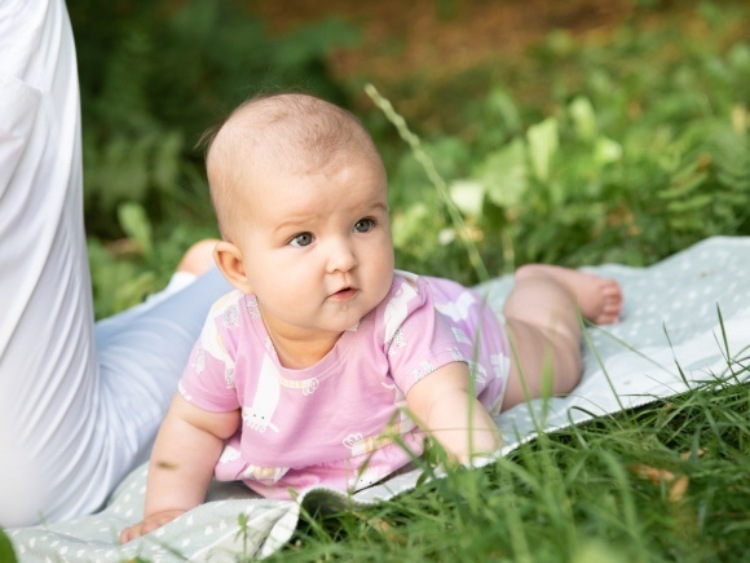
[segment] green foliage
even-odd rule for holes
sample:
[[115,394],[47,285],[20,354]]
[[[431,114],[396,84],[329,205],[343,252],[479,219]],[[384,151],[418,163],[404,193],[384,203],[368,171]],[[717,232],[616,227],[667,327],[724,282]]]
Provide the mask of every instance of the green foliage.
[[[619,30],[608,43],[579,45],[563,32],[553,33],[524,64],[524,72],[549,85],[538,106],[539,84],[509,79],[469,106],[466,113],[482,123],[450,136],[421,142],[440,167],[454,203],[460,209],[491,273],[509,272],[522,263],[545,262],[576,266],[609,261],[644,266],[711,235],[750,234],[747,210],[750,206],[750,153],[748,143],[750,124],[750,43],[741,38],[724,47],[710,38],[700,42],[673,28],[641,28],[632,23]],[[437,208],[432,183],[415,169],[413,156],[406,154],[391,175],[396,210],[394,220],[396,243],[405,266],[439,275],[456,275],[467,284],[478,281],[476,273],[452,265],[462,254],[448,216],[426,211]],[[727,25],[738,14],[732,10],[710,16]],[[510,65],[500,76],[524,76],[521,69]],[[536,93],[518,102],[528,91]]]
[[[390,177],[394,233],[399,267],[476,283],[478,267],[467,268],[467,236],[491,274],[506,273],[523,263],[539,261],[575,266],[608,261],[645,266],[712,234],[748,234],[750,185],[748,130],[750,126],[750,45],[735,22],[747,21],[747,9],[727,2],[720,10],[702,2],[691,14],[709,30],[698,36],[685,33],[681,23],[645,27],[637,18],[620,26],[605,40],[580,41],[564,31],[554,31],[523,57],[507,59],[489,68],[486,93],[458,103],[435,89],[435,112],[452,114],[458,129],[420,139],[419,148],[434,165],[433,178],[404,143],[394,143],[381,116],[364,115],[382,147]],[[335,46],[352,45],[359,34],[338,20],[327,20],[280,37],[269,35],[255,13],[236,3],[126,1],[92,7],[90,0],[70,5],[78,41],[83,94],[86,220],[97,260],[93,265],[98,315],[105,315],[164,284],[180,253],[199,236],[217,235],[200,160],[191,147],[199,134],[239,101],[259,90],[300,86],[346,106],[350,85],[332,80],[325,57]],[[129,236],[118,209],[127,204],[140,204],[152,231],[152,248],[141,239],[124,245],[137,251],[122,253],[118,238]],[[462,236],[436,190],[435,172],[461,214]]]
[[17,559],[12,543],[5,532],[1,527],[0,529],[0,561],[7,563],[16,563]]
[[149,219],[145,210],[139,203],[121,203],[116,212],[125,238],[105,242],[91,235],[88,240],[88,250],[94,294],[96,316],[101,318],[134,306],[148,296],[163,288],[170,278],[184,251],[198,240],[217,236],[213,225],[197,225],[177,221],[173,224],[163,225],[157,229]]

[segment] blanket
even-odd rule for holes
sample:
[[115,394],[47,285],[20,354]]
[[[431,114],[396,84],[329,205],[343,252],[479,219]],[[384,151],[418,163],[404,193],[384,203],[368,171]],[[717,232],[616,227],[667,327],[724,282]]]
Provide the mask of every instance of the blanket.
[[[646,269],[603,264],[586,270],[620,281],[626,299],[620,324],[587,329],[584,341],[584,374],[580,385],[568,396],[520,405],[495,417],[506,443],[499,455],[504,455],[542,431],[552,431],[684,392],[726,372],[728,359],[746,353],[750,340],[750,238],[713,237]],[[239,484],[225,483],[212,485],[207,502],[158,530],[124,546],[118,544],[118,531],[141,518],[146,479],[146,466],[135,469],[119,487],[101,512],[72,521],[7,530],[20,561],[118,561],[141,557],[152,561],[207,560],[234,560],[232,554],[246,549],[249,556],[261,558],[275,552],[288,541],[297,526],[301,507],[312,499],[366,504],[381,503],[418,485],[420,470],[406,471],[384,482],[346,497],[334,490],[314,489],[292,502],[262,499]],[[493,308],[499,312],[513,282],[509,276],[479,286]]]

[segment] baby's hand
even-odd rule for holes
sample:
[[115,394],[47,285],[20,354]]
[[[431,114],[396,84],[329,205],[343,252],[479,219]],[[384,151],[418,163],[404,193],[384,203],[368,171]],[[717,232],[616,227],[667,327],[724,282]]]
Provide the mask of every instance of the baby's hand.
[[168,510],[166,511],[158,512],[150,515],[137,524],[123,530],[120,535],[120,542],[124,544],[150,532],[164,525],[173,520],[185,512],[185,510]]

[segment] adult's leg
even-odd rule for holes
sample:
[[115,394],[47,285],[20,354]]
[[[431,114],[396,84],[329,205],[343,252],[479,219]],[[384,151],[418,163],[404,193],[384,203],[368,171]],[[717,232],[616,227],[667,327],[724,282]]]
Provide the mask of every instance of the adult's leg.
[[83,421],[98,391],[95,381],[98,369],[93,344],[93,317],[82,214],[81,169],[78,86],[73,42],[63,3],[11,0],[0,3],[0,293],[3,308],[0,317],[0,510],[0,525],[31,523],[58,503],[50,495],[63,492],[49,489],[50,470],[66,465],[68,456],[79,457],[77,450],[91,442],[90,429]]
[[146,457],[160,417],[210,302],[228,287],[214,271],[173,296],[140,308],[101,326],[96,337],[102,348],[97,356],[85,238],[83,227],[79,103],[74,44],[63,0],[3,0],[0,4],[0,526],[29,525],[42,519],[59,520],[95,510],[125,473]]
[[210,304],[232,288],[214,266],[210,271],[176,292],[165,297],[160,295],[145,304],[100,322],[96,325],[96,344],[100,366],[101,391],[96,415],[90,421],[98,427],[97,446],[100,451],[90,472],[97,477],[95,482],[87,481],[82,473],[76,478],[79,488],[87,490],[87,496],[99,499],[99,505],[117,484],[134,468],[148,460],[156,433],[177,387],[177,381],[185,367],[190,351],[202,329]]
[[507,390],[504,398],[503,410],[529,399],[540,397],[546,387],[553,394],[568,393],[581,378],[581,328],[577,311],[586,319],[599,324],[617,322],[622,305],[622,291],[616,282],[583,272],[547,265],[529,265],[519,269],[515,276],[515,285],[503,308],[512,349],[511,367]]

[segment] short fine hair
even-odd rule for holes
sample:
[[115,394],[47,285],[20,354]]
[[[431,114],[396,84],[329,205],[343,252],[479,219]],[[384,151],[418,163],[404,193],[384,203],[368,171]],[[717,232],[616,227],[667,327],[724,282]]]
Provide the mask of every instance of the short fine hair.
[[373,141],[361,123],[351,112],[324,100],[308,94],[280,93],[254,97],[242,103],[220,124],[206,132],[199,143],[204,147],[211,197],[223,237],[230,239],[232,220],[242,199],[241,166],[252,166],[253,158],[262,153],[264,158],[271,158],[281,169],[304,173],[316,170],[343,153],[380,159]]

